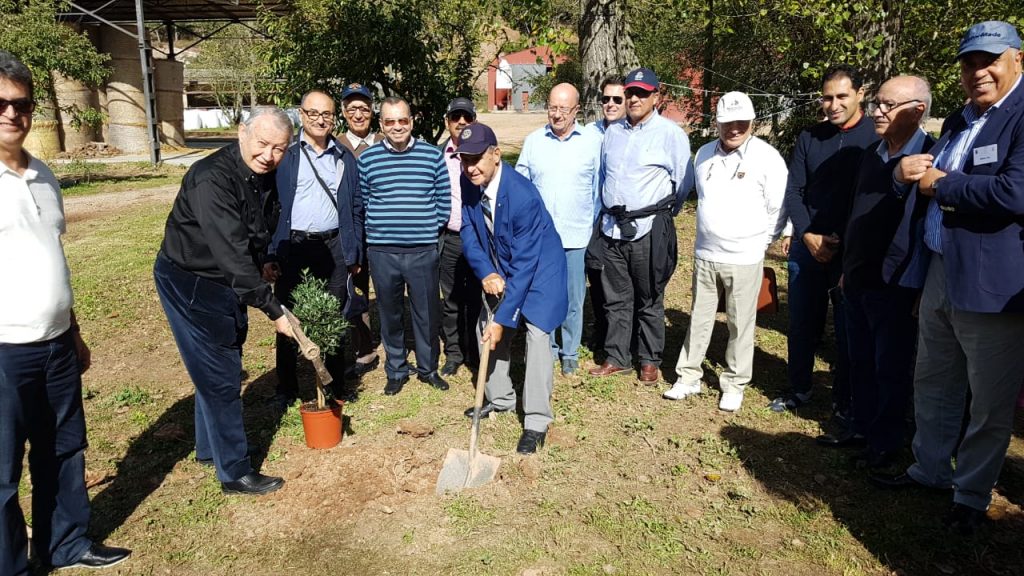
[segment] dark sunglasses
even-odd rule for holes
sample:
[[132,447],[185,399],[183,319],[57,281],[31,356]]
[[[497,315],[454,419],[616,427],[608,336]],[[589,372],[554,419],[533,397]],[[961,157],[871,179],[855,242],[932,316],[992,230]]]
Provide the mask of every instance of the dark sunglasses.
[[23,115],[31,114],[34,110],[36,105],[34,101],[26,98],[12,100],[0,99],[0,115],[4,114],[8,107],[12,107],[16,114]]
[[600,98],[600,102],[603,104],[608,104],[611,100],[616,104],[622,104],[625,99],[621,96],[616,96],[602,95]]
[[475,115],[466,111],[457,110],[452,112],[447,115],[448,120],[453,121],[457,121],[463,119],[471,123],[475,120]]

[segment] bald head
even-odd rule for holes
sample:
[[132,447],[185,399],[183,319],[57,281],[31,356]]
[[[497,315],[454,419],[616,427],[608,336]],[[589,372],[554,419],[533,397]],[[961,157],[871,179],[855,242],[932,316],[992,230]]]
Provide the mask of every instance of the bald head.
[[561,83],[551,89],[548,99],[548,116],[550,129],[554,135],[560,139],[565,139],[571,132],[574,126],[579,103],[579,91],[569,83]]
[[930,85],[927,80],[919,76],[909,75],[901,75],[892,78],[883,83],[879,90],[880,93],[883,88],[891,89],[894,93],[900,94],[901,101],[910,100],[917,100],[924,104],[925,108],[921,120],[922,122],[928,118],[930,113],[931,99]]
[[912,137],[926,117],[931,102],[930,87],[925,79],[915,76],[897,76],[883,83],[868,108],[875,127],[876,134],[886,141],[892,154]]

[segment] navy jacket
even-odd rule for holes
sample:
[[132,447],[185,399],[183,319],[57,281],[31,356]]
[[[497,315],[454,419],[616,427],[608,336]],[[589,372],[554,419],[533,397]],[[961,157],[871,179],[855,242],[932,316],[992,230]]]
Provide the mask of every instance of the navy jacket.
[[[993,113],[973,143],[973,150],[995,145],[995,161],[976,165],[973,152],[969,150],[962,171],[951,172],[939,181],[935,200],[943,211],[943,251],[947,295],[953,308],[977,313],[1024,312],[1024,82],[1022,82]],[[951,141],[954,136],[968,127],[961,113],[955,113],[946,119],[942,129],[943,141]],[[903,244],[894,248],[906,252],[913,249],[899,234],[895,240]],[[912,200],[907,202],[907,214],[914,210]],[[894,262],[887,260],[886,267],[891,270]],[[930,154],[937,154],[940,150],[933,149]]]
[[[496,201],[493,239],[487,228],[480,201],[483,194],[481,189],[462,175],[461,184],[463,206],[461,235],[464,256],[480,280],[495,272],[505,280],[504,299],[495,313],[494,322],[510,328],[518,327],[522,316],[545,332],[550,332],[562,324],[567,315],[568,301],[566,261],[562,244],[538,191],[530,181],[503,162]],[[492,249],[497,261],[491,260]]]
[[[355,157],[352,152],[343,146],[338,146],[341,153],[339,161],[343,167],[343,173],[336,190],[338,205],[338,228],[345,261],[336,263],[346,267],[362,263],[364,258],[363,246],[364,238],[364,209],[359,196],[358,170]],[[304,160],[297,138],[289,147],[277,171],[277,187],[281,210],[277,226],[269,248],[269,259],[286,259],[290,245],[291,217],[297,183],[299,162]]]

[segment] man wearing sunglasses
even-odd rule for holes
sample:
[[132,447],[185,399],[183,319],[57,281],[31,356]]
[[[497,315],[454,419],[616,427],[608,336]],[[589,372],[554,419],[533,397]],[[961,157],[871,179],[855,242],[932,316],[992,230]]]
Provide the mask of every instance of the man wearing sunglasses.
[[467,98],[457,97],[448,104],[445,120],[449,138],[442,147],[452,189],[451,194],[451,211],[447,225],[441,231],[439,279],[442,297],[441,337],[444,345],[445,363],[440,371],[442,376],[453,376],[464,363],[474,367],[478,362],[478,353],[474,326],[482,305],[480,284],[470,268],[463,254],[460,232],[462,223],[462,210],[461,191],[458,184],[461,174],[461,163],[455,152],[458,147],[462,130],[476,119],[476,111],[473,102]]
[[90,352],[82,338],[74,312],[70,276],[60,239],[65,230],[63,203],[57,179],[45,164],[28,154],[22,146],[30,130],[35,106],[32,74],[25,65],[8,52],[0,51],[0,260],[11,273],[0,285],[0,575],[28,576],[28,543],[24,516],[19,503],[19,488],[26,441],[30,443],[29,467],[32,479],[32,515],[34,550],[42,565],[59,567],[104,568],[123,562],[132,552],[92,542],[87,535],[90,505],[84,479],[86,439],[81,374],[90,367]]
[[409,104],[403,98],[389,97],[382,102],[381,123],[386,139],[363,152],[358,161],[361,195],[365,211],[365,229],[368,259],[375,288],[380,316],[381,335],[386,354],[386,395],[399,394],[408,380],[411,368],[407,360],[403,315],[406,291],[410,299],[411,323],[415,335],[416,371],[418,380],[442,391],[448,389],[448,384],[438,372],[438,337],[440,317],[438,248],[439,232],[448,224],[451,201],[449,178],[442,150],[413,137],[414,122]]
[[[351,151],[356,159],[369,147],[379,142],[384,138],[382,134],[372,131],[373,109],[373,98],[369,87],[359,83],[350,83],[341,92],[341,110],[347,129],[337,140]],[[369,311],[365,310],[362,314],[353,317],[351,330],[355,359],[355,363],[346,370],[346,378],[354,379],[376,368],[380,361],[376,350],[380,341],[371,329]],[[370,277],[368,262],[364,261],[359,270],[353,277],[354,288],[369,302]]]
[[[300,106],[301,131],[288,149],[276,173],[281,212],[264,269],[264,278],[274,282],[275,296],[286,306],[292,306],[291,292],[301,283],[304,269],[313,276],[327,281],[328,290],[340,301],[339,313],[348,299],[348,276],[360,273],[362,259],[363,217],[361,201],[357,198],[358,178],[355,155],[332,136],[336,118],[334,100],[325,92],[314,90],[303,96]],[[297,349],[293,340],[278,333],[276,345],[277,390],[274,400],[279,409],[288,406],[299,396],[296,368]],[[325,358],[326,367],[333,377],[333,392],[337,399],[354,400],[355,389],[344,389],[343,355],[339,350]]]
[[568,376],[576,373],[583,326],[583,307],[586,291],[584,255],[593,232],[594,221],[599,211],[600,155],[601,138],[591,130],[586,130],[575,120],[579,109],[579,92],[571,84],[564,83],[554,86],[549,94],[547,112],[549,124],[527,135],[515,168],[535,185],[553,221],[563,246],[567,267],[568,313],[562,325],[551,338],[553,358],[560,363],[562,374]]
[[689,139],[681,127],[661,116],[656,109],[660,101],[658,78],[651,69],[640,68],[628,73],[624,83],[628,121],[609,125],[605,135],[602,153],[603,178],[601,236],[598,246],[603,263],[602,284],[606,301],[605,308],[609,328],[605,343],[606,361],[589,372],[592,376],[607,376],[628,371],[632,365],[630,343],[635,330],[640,367],[639,381],[654,385],[658,380],[665,340],[664,291],[676,267],[677,245],[673,216],[678,213],[693,183]]
[[603,80],[600,87],[602,93],[599,98],[602,114],[602,118],[590,124],[588,128],[596,131],[603,136],[609,125],[623,119],[626,114],[624,87],[622,77],[614,76]]

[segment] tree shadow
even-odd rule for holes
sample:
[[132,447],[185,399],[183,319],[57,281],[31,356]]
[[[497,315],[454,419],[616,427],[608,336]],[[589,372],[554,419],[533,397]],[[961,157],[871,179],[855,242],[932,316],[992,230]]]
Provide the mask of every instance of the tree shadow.
[[[867,483],[864,471],[854,468],[843,451],[816,448],[811,437],[794,432],[773,434],[738,425],[730,424],[723,428],[722,435],[736,451],[739,459],[750,474],[770,493],[791,503],[797,510],[794,514],[804,518],[828,513],[841,524],[877,559],[888,568],[907,574],[984,574],[1007,575],[1024,573],[1024,548],[1018,546],[1024,536],[1024,517],[1017,515],[991,521],[971,539],[950,534],[942,527],[941,519],[952,503],[952,493],[922,490],[884,491]],[[1019,472],[1013,472],[1011,481],[1016,500],[1020,497]],[[814,531],[813,522],[804,524],[793,522],[794,530]],[[812,538],[819,538],[820,534],[807,534]],[[1011,468],[1015,469],[1021,464],[1018,460]]]

